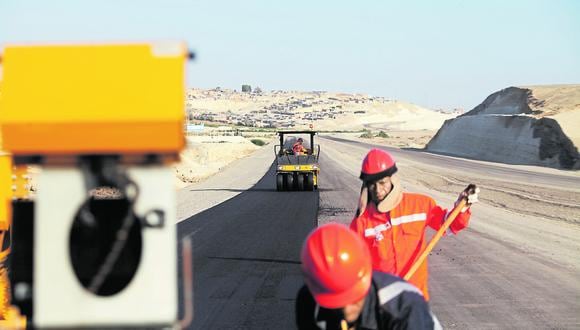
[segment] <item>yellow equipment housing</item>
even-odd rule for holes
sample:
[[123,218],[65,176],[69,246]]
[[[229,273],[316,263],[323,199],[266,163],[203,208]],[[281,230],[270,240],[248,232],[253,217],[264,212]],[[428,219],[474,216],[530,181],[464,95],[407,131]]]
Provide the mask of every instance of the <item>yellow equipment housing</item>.
[[[12,187],[12,164],[11,155],[0,150],[0,232],[8,230],[10,225],[11,217]],[[0,143],[1,146],[1,140]]]
[[179,43],[108,45],[6,46],[2,56],[3,75],[2,92],[0,99],[0,122],[3,138],[4,148],[15,156],[105,154],[177,154],[184,144],[183,124],[184,116],[184,69],[187,53],[186,45]]

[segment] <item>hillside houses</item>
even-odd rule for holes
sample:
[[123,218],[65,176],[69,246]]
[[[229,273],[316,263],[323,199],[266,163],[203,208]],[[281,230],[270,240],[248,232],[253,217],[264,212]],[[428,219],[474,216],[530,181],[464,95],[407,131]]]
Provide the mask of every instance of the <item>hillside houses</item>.
[[211,90],[191,89],[186,94],[186,106],[189,119],[213,122],[232,125],[273,128],[290,128],[312,124],[317,121],[330,120],[346,115],[364,113],[366,104],[384,103],[390,101],[383,98],[356,94],[334,94],[320,91],[312,92],[294,92],[277,90],[273,91],[256,93],[252,92],[238,92],[234,90],[223,89],[219,87]]

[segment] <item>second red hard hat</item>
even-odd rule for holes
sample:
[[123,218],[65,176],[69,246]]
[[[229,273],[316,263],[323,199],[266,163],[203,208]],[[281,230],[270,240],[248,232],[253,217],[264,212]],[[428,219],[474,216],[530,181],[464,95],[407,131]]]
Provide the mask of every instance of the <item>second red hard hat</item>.
[[332,223],[317,228],[309,235],[303,246],[301,256],[303,272],[305,276],[305,282],[317,303],[323,307],[332,309],[340,308],[358,301],[366,295],[371,285],[372,269],[370,253],[367,246],[352,230],[342,224]]

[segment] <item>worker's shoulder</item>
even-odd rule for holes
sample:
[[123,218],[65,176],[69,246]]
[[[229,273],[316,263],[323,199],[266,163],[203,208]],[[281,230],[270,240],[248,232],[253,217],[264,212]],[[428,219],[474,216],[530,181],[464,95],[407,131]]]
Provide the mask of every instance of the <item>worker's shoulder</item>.
[[423,294],[418,288],[399,277],[392,274],[377,271],[373,271],[373,281],[375,284],[377,290],[377,294],[380,305],[384,304],[399,296],[404,295],[407,299],[411,297],[419,298],[421,301],[423,298]]
[[372,279],[376,286],[379,290],[384,287],[386,287],[394,283],[399,282],[404,282],[404,280],[396,275],[376,270],[373,270],[372,277]]
[[408,203],[418,203],[416,202],[423,203],[429,203],[434,202],[433,198],[429,196],[422,194],[418,193],[414,193],[404,192],[402,201]]

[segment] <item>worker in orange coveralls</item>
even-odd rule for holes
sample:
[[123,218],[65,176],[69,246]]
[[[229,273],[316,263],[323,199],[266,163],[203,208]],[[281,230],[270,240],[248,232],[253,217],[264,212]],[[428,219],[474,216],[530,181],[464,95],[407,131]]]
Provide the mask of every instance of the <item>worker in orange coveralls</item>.
[[295,155],[303,155],[307,153],[307,149],[303,146],[303,140],[302,138],[298,138],[296,142],[294,144],[292,148],[293,151]]
[[[437,205],[432,198],[421,194],[403,192],[397,173],[397,169],[394,159],[388,152],[378,149],[373,149],[368,153],[363,161],[360,177],[363,183],[356,217],[352,221],[350,227],[363,238],[370,249],[371,253],[373,269],[397,275],[403,277],[408,271],[424,249],[426,244],[425,233],[427,226],[437,230],[442,226],[449,212]],[[479,189],[471,185],[460,194],[458,201],[467,197],[467,206],[463,208],[448,229],[448,233],[456,233],[467,227],[471,215],[469,206],[477,201]],[[413,284],[422,291],[425,299],[429,301],[428,284],[428,271],[427,262],[424,262],[408,281]]]

